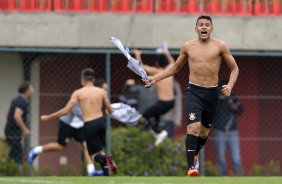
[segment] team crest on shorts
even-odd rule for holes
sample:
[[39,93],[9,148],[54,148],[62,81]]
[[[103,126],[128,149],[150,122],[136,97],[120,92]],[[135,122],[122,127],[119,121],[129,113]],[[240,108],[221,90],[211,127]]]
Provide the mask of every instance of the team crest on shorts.
[[192,113],[192,111],[189,115],[189,120],[195,120],[196,118],[195,113]]

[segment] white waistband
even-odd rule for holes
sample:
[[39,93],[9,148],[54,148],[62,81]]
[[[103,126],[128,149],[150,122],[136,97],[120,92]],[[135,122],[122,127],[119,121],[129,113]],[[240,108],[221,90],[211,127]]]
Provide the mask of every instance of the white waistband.
[[209,88],[213,88],[218,86],[218,84],[213,86],[203,86],[198,84],[192,83],[194,82],[189,81],[189,84],[192,84],[200,87]]

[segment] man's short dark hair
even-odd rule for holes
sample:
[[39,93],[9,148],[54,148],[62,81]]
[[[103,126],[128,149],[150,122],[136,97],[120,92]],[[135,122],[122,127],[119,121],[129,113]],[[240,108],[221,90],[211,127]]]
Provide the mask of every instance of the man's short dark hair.
[[83,70],[81,74],[82,79],[85,81],[90,81],[91,82],[92,81],[93,82],[95,78],[95,71],[94,70],[90,68],[87,68]]
[[160,67],[164,68],[169,64],[168,60],[164,54],[160,54],[157,56],[157,60],[156,61]]
[[101,88],[102,88],[104,83],[105,83],[105,80],[103,79],[96,79],[94,85],[95,86]]
[[196,22],[196,26],[197,24],[200,19],[205,19],[210,21],[212,25],[212,20],[210,16],[208,15],[200,15],[197,20]]
[[18,92],[24,94],[29,88],[31,84],[29,81],[24,81],[19,85],[18,90]]

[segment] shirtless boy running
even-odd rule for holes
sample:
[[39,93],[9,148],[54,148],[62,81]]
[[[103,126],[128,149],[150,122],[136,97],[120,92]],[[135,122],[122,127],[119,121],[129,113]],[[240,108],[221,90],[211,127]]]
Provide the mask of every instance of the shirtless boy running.
[[[239,73],[239,70],[235,60],[231,54],[230,50],[226,43],[218,39],[210,37],[213,30],[213,25],[211,17],[203,15],[197,18],[195,29],[198,35],[198,39],[185,42],[180,51],[180,54],[175,64],[171,65],[162,72],[143,81],[147,84],[151,83],[153,84],[157,82],[173,75],[180,71],[183,66],[188,62],[189,70],[189,82],[186,95],[186,111],[185,115],[187,119],[187,134],[185,142],[186,148],[186,155],[188,166],[187,176],[198,176],[199,172],[195,165],[198,159],[197,156],[200,150],[205,144],[209,134],[210,128],[213,123],[215,114],[218,97],[218,87],[220,87],[222,92],[225,96],[229,96],[236,81]],[[228,84],[223,86],[218,86],[218,74],[222,60],[225,61],[231,72]]]

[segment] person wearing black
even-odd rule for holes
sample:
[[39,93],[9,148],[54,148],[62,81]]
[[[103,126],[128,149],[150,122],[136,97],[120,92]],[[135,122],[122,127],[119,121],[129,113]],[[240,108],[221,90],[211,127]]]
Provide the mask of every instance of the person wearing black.
[[[161,116],[165,114],[172,109],[173,109],[175,101],[174,89],[173,86],[174,80],[173,76],[171,76],[159,82],[155,85],[157,93],[157,102],[151,106],[146,109],[142,114],[142,116],[139,121],[142,124],[147,124],[146,126],[150,127],[156,139],[155,146],[157,146],[161,144],[167,136],[168,134],[166,130],[160,128],[159,124]],[[140,61],[145,71],[150,75],[155,75],[164,71],[175,63],[175,61],[168,51],[163,51],[163,53],[159,55],[156,61],[154,66],[145,65],[142,61],[141,54],[143,53],[139,50],[134,49],[133,52],[135,55],[136,59]],[[150,120],[153,119],[153,121]]]
[[[227,97],[221,94],[219,97],[218,102],[215,121],[214,128],[215,145],[216,151],[217,164],[219,169],[220,175],[225,176],[228,174],[227,169],[227,165],[225,153],[228,148],[232,161],[233,169],[235,174],[239,176],[243,176],[243,172],[241,162],[240,150],[239,131],[238,133],[236,118],[243,113],[243,108],[238,98],[233,94]],[[221,82],[221,86],[227,84],[227,81]]]
[[23,150],[21,142],[24,135],[25,137],[30,135],[30,131],[26,124],[28,118],[29,112],[29,104],[30,98],[31,98],[34,91],[34,89],[30,82],[26,81],[25,81],[20,84],[20,85],[18,89],[19,94],[16,98],[12,100],[7,116],[7,120],[4,132],[5,134],[6,140],[10,147],[9,155],[9,159],[14,160],[17,164],[21,165],[23,161]]
[[134,79],[127,79],[123,88],[122,91],[121,95],[119,96],[119,100],[124,103],[129,105],[137,110],[139,110],[139,102],[140,86],[138,85],[136,85],[136,83]]

